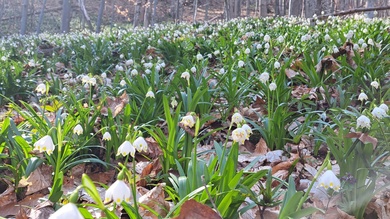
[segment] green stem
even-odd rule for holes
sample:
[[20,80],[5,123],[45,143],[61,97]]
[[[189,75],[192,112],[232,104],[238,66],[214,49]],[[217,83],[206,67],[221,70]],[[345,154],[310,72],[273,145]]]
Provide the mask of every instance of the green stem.
[[134,126],[137,124],[138,120],[143,108],[146,101],[146,97],[147,98],[146,96],[143,101],[140,109],[135,120],[133,124],[134,124]]
[[132,188],[131,187],[133,198],[134,204],[134,208],[136,212],[137,217],[140,218],[139,216],[137,200],[136,189],[136,163],[134,158],[133,161],[132,169],[133,173],[132,174],[133,178],[132,176],[133,181],[131,186]]

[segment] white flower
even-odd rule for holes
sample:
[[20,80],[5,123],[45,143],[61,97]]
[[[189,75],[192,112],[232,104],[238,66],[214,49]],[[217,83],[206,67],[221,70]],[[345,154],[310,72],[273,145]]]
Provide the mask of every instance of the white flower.
[[329,35],[327,33],[324,38],[327,42],[328,41],[331,39]]
[[190,76],[189,72],[186,71],[181,74],[181,78],[183,78],[187,80],[188,82],[190,80]]
[[234,142],[238,142],[239,144],[243,144],[245,140],[248,140],[249,138],[247,132],[242,128],[238,128],[234,130],[233,129],[232,136]]
[[148,69],[151,69],[153,67],[153,63],[149,63],[151,62],[147,63],[144,63],[144,67]]
[[190,69],[192,73],[196,73],[197,70],[195,66],[194,66]]
[[39,93],[44,94],[46,93],[46,85],[42,83],[40,83],[36,88],[35,90]]
[[368,96],[363,92],[361,92],[358,97],[358,100],[363,101],[368,99]]
[[368,45],[365,43],[364,42],[361,46],[361,48],[365,49]]
[[261,45],[260,43],[256,45],[256,49],[259,50],[262,48],[262,43]]
[[146,74],[150,74],[151,72],[151,70],[150,69],[146,69],[145,72]]
[[225,69],[223,68],[222,67],[219,71],[220,74],[224,74],[225,73]]
[[107,75],[104,71],[101,75],[101,76],[103,79],[108,77],[107,76]]
[[148,147],[147,143],[143,137],[139,137],[133,142],[133,146],[134,146],[136,150],[140,152],[141,151],[147,152]]
[[281,65],[280,64],[277,60],[274,64],[274,68],[279,69]]
[[279,43],[283,43],[284,39],[284,37],[282,35],[278,37],[277,40]]
[[184,116],[180,122],[180,123],[186,127],[192,128],[195,124],[195,121],[192,115],[186,115],[188,116]]
[[347,39],[348,40],[352,38],[354,34],[355,33],[351,30],[349,30],[347,34],[345,36]]
[[73,133],[79,135],[83,134],[83,129],[81,125],[79,124],[73,129]]
[[333,53],[338,53],[339,51],[340,50],[336,47],[338,46],[333,46]]
[[117,180],[109,187],[105,193],[105,198],[104,202],[107,203],[111,201],[112,200],[118,204],[119,204],[123,201],[127,202],[128,203],[130,202],[131,194],[131,190],[123,180]]
[[382,118],[387,116],[386,111],[383,109],[379,107],[375,107],[372,111],[373,112],[371,112],[374,117],[378,119],[382,119]]
[[220,50],[216,50],[216,52],[215,50],[213,54],[216,56],[220,54]]
[[382,104],[378,107],[382,109],[387,113],[389,109],[387,105],[383,103],[384,104]]
[[269,43],[266,43],[264,46],[265,49],[269,49],[270,47]]
[[203,56],[202,55],[198,53],[196,56],[196,57],[198,61],[203,60]]
[[240,68],[244,66],[245,65],[244,61],[240,60],[238,62],[238,67],[240,67]]
[[250,126],[246,124],[245,124],[240,128],[244,129],[247,135],[247,138],[250,138],[248,137],[252,134],[252,130]]
[[277,86],[276,83],[273,82],[269,84],[269,88],[271,92],[272,91],[276,90]]
[[319,187],[322,187],[326,189],[331,188],[335,191],[339,191],[340,189],[340,181],[335,174],[331,170],[327,170],[319,179],[318,181]]
[[152,91],[149,91],[146,93],[146,97],[155,98],[155,96],[153,92]]
[[363,115],[361,115],[357,120],[357,128],[361,127],[362,128],[368,128],[369,130],[370,126],[370,119],[367,117]]
[[138,75],[138,71],[135,69],[134,69],[131,71],[131,75],[134,76]]
[[232,116],[232,122],[238,125],[244,122],[245,122],[245,121],[241,114],[239,113],[234,113]]
[[122,87],[126,85],[126,81],[122,79],[120,82],[120,86],[122,86]]
[[120,65],[116,65],[115,68],[117,71],[124,71],[124,68]]
[[120,54],[120,59],[123,59],[124,58],[124,54]]
[[267,42],[271,41],[270,40],[270,37],[267,33],[264,37],[264,41]]
[[370,38],[369,38],[367,43],[370,45],[374,46],[374,41]]
[[136,156],[135,155],[135,149],[133,145],[128,141],[123,142],[121,145],[120,145],[118,149],[116,157],[117,155],[118,157],[121,153],[122,156],[125,156],[129,154],[129,152],[132,157]]
[[245,54],[249,54],[250,53],[250,49],[248,48],[245,49]]
[[260,81],[265,84],[267,81],[268,83],[269,77],[270,77],[268,72],[262,72],[264,73],[260,74]]
[[111,134],[109,132],[105,132],[103,135],[103,140],[108,141],[112,140],[111,139]]
[[365,42],[361,37],[358,41],[358,44],[361,45]]
[[63,206],[49,217],[49,219],[85,219],[79,211],[76,205],[72,203],[69,203]]
[[126,66],[133,65],[134,61],[131,59],[127,60],[126,60],[125,64]]
[[86,75],[82,77],[82,83],[84,83],[86,85],[90,85],[95,86],[96,84],[96,78],[92,77],[90,77],[87,75]]
[[52,154],[52,153],[55,148],[55,146],[51,137],[52,136],[46,135],[34,143],[34,150],[40,150],[38,151],[42,152],[46,151],[48,155]]
[[172,108],[175,108],[178,104],[177,100],[173,97],[171,99],[171,104]]
[[376,89],[378,89],[380,85],[379,84],[377,81],[372,81],[371,84],[371,86],[375,88]]

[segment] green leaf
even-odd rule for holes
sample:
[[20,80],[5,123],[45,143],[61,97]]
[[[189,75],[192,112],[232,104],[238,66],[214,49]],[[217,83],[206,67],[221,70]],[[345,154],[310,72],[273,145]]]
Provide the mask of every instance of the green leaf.
[[88,195],[90,195],[93,200],[94,200],[101,210],[105,209],[105,207],[102,201],[94,183],[93,182],[89,177],[88,175],[84,174],[82,176],[82,182],[83,188],[84,188]]

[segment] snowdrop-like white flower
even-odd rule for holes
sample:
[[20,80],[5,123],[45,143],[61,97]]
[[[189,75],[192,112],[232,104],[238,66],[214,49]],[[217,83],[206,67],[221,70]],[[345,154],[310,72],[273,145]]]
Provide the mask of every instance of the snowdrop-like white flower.
[[238,128],[234,130],[233,129],[232,136],[234,142],[238,142],[240,144],[244,144],[245,140],[248,140],[249,138],[247,132],[242,128]]
[[172,97],[171,100],[171,107],[174,108],[178,105],[178,103],[176,99],[174,98],[176,97]]
[[131,191],[127,184],[122,180],[117,180],[109,187],[105,193],[105,198],[104,202],[107,203],[111,201],[112,200],[118,204],[122,203],[122,201],[124,201],[128,203],[130,202],[131,195]]
[[116,65],[115,68],[117,71],[124,71],[124,68],[120,65]]
[[361,37],[358,41],[358,44],[361,45],[365,42]]
[[384,104],[382,104],[378,107],[382,109],[386,112],[384,113],[387,113],[389,109],[387,105],[383,103]]
[[250,138],[248,137],[252,134],[252,130],[250,126],[246,124],[245,124],[240,128],[244,129],[247,135],[247,138]]
[[370,37],[367,42],[368,44],[374,46],[374,42]]
[[108,141],[112,140],[111,139],[111,134],[109,132],[105,132],[103,135],[103,140]]
[[39,150],[41,152],[47,152],[48,155],[52,154],[52,153],[55,148],[55,146],[52,140],[51,136],[47,135],[46,135],[34,143],[34,150]]
[[131,59],[127,60],[126,59],[125,65],[128,66],[133,65],[134,61]]
[[131,75],[134,76],[138,75],[138,71],[135,69],[134,69],[131,71]]
[[264,41],[267,42],[271,41],[270,40],[270,37],[267,33],[264,37]]
[[145,72],[146,74],[150,74],[151,72],[151,70],[150,69],[146,69]]
[[101,75],[101,76],[103,79],[107,78],[107,75],[104,71]]
[[262,48],[262,43],[261,45],[260,43],[256,45],[256,49],[259,50]]
[[220,74],[224,74],[225,73],[225,69],[223,68],[222,67],[219,71]]
[[361,115],[357,120],[357,128],[362,127],[360,128],[365,128],[369,129],[370,127],[370,119],[367,117],[363,115]]
[[368,96],[363,92],[361,92],[358,97],[359,102],[360,101],[363,101],[368,100]]
[[241,123],[245,122],[245,121],[241,114],[239,113],[234,113],[232,116],[232,122],[236,124],[237,125],[241,124]]
[[152,91],[148,91],[146,94],[147,99],[148,97],[151,98],[155,98],[155,96],[153,92]]
[[382,118],[387,116],[386,111],[383,109],[379,107],[375,107],[372,111],[373,112],[371,112],[374,117],[378,119],[382,119]]
[[84,45],[80,46],[81,49],[85,49],[86,47],[86,45]]
[[196,58],[198,61],[203,60],[203,56],[202,55],[198,53],[196,56]]
[[268,72],[264,72],[260,74],[260,81],[265,84],[267,81],[268,83],[268,81],[270,77]]
[[269,43],[266,43],[264,46],[265,49],[269,49],[270,47]]
[[49,219],[85,219],[79,211],[77,207],[74,203],[69,203],[63,206],[49,217]]
[[192,73],[196,73],[197,70],[195,66],[194,66],[190,69]]
[[279,69],[281,65],[280,64],[277,60],[274,64],[274,68]]
[[245,54],[249,54],[250,53],[250,49],[248,48],[245,49]]
[[129,154],[129,152],[132,157],[136,156],[135,155],[135,147],[128,141],[123,142],[121,145],[120,145],[118,149],[116,157],[117,156],[121,155],[124,156],[125,156]]
[[271,92],[272,91],[276,90],[277,86],[276,83],[273,82],[269,84],[269,88]]
[[338,46],[333,46],[333,53],[338,53],[339,51],[340,50],[336,47]]
[[181,74],[181,78],[183,78],[187,80],[188,82],[190,79],[190,73],[186,71]]
[[44,94],[46,93],[46,85],[42,83],[40,83],[36,88],[35,90],[39,93]]
[[340,181],[335,174],[330,170],[328,170],[319,178],[318,183],[319,187],[322,187],[326,189],[330,188],[334,190],[335,191],[339,191],[340,189],[340,185],[341,185]]
[[216,56],[220,54],[220,50],[216,50],[216,52],[215,50],[213,54]]
[[379,84],[377,81],[372,81],[371,84],[371,86],[375,88],[376,89],[378,89],[380,85]]
[[134,146],[136,150],[140,152],[141,151],[147,152],[148,147],[147,143],[143,137],[139,137],[133,142],[133,146]]
[[83,134],[83,129],[81,125],[79,123],[78,126],[77,124],[73,130],[73,133],[79,135]]
[[240,68],[244,66],[245,65],[244,61],[240,60],[238,62],[238,67]]
[[277,40],[279,43],[283,43],[284,39],[284,37],[282,35],[278,37]]
[[351,30],[349,30],[347,34],[345,36],[347,39],[348,40],[352,38],[354,34],[355,33]]
[[184,116],[180,122],[180,123],[186,127],[192,128],[195,124],[195,121],[192,115],[186,115],[188,116]]
[[362,49],[365,49],[368,45],[365,43],[364,42],[361,46]]
[[123,59],[124,58],[124,54],[120,54],[120,59]]
[[122,87],[126,85],[126,81],[122,79],[120,82],[120,86],[122,86]]

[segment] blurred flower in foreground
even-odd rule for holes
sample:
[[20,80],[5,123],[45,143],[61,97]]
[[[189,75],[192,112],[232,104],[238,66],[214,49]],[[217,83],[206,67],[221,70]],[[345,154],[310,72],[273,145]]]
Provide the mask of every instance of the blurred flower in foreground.
[[237,125],[239,125],[244,122],[244,119],[240,113],[234,113],[232,116],[232,122],[236,124]]
[[373,112],[371,112],[374,117],[378,119],[382,119],[382,118],[387,116],[387,115],[384,109],[383,109],[379,107],[375,107],[372,111]]
[[79,211],[76,205],[72,203],[68,203],[62,207],[49,217],[49,219],[84,219],[84,218]]
[[335,191],[339,191],[340,189],[340,181],[335,174],[331,170],[327,170],[319,179],[318,181],[319,187],[322,187],[326,189],[330,188],[334,190]]
[[272,91],[276,90],[277,86],[276,83],[273,82],[269,84],[269,88],[271,92]]
[[55,146],[52,140],[51,136],[47,135],[43,137],[36,142],[34,144],[34,150],[40,150],[38,151],[42,152],[46,151],[48,155],[52,154],[52,153],[55,148]]
[[379,87],[379,83],[376,81],[372,81],[371,84],[371,86],[375,88],[376,89],[380,88]]
[[240,144],[244,144],[245,140],[248,140],[249,138],[249,137],[245,129],[241,128],[238,128],[234,130],[233,129],[232,136],[234,142],[238,142]]
[[383,103],[384,104],[382,104],[378,107],[382,109],[387,113],[389,109],[387,105]]
[[268,83],[269,77],[270,77],[268,72],[262,72],[264,73],[260,74],[260,81],[265,84],[267,81]]
[[370,126],[370,119],[367,117],[363,115],[361,115],[357,120],[357,128],[361,127],[362,128],[368,128],[369,130]]
[[105,198],[104,202],[107,203],[111,201],[112,200],[118,204],[119,204],[123,201],[127,202],[128,204],[130,201],[131,193],[130,189],[127,185],[123,180],[117,180],[109,187],[105,193]]
[[247,135],[247,138],[249,138],[252,133],[252,130],[250,126],[246,124],[245,124],[240,128],[244,129]]
[[149,91],[146,93],[146,97],[155,98],[155,96],[153,92],[152,91]]

